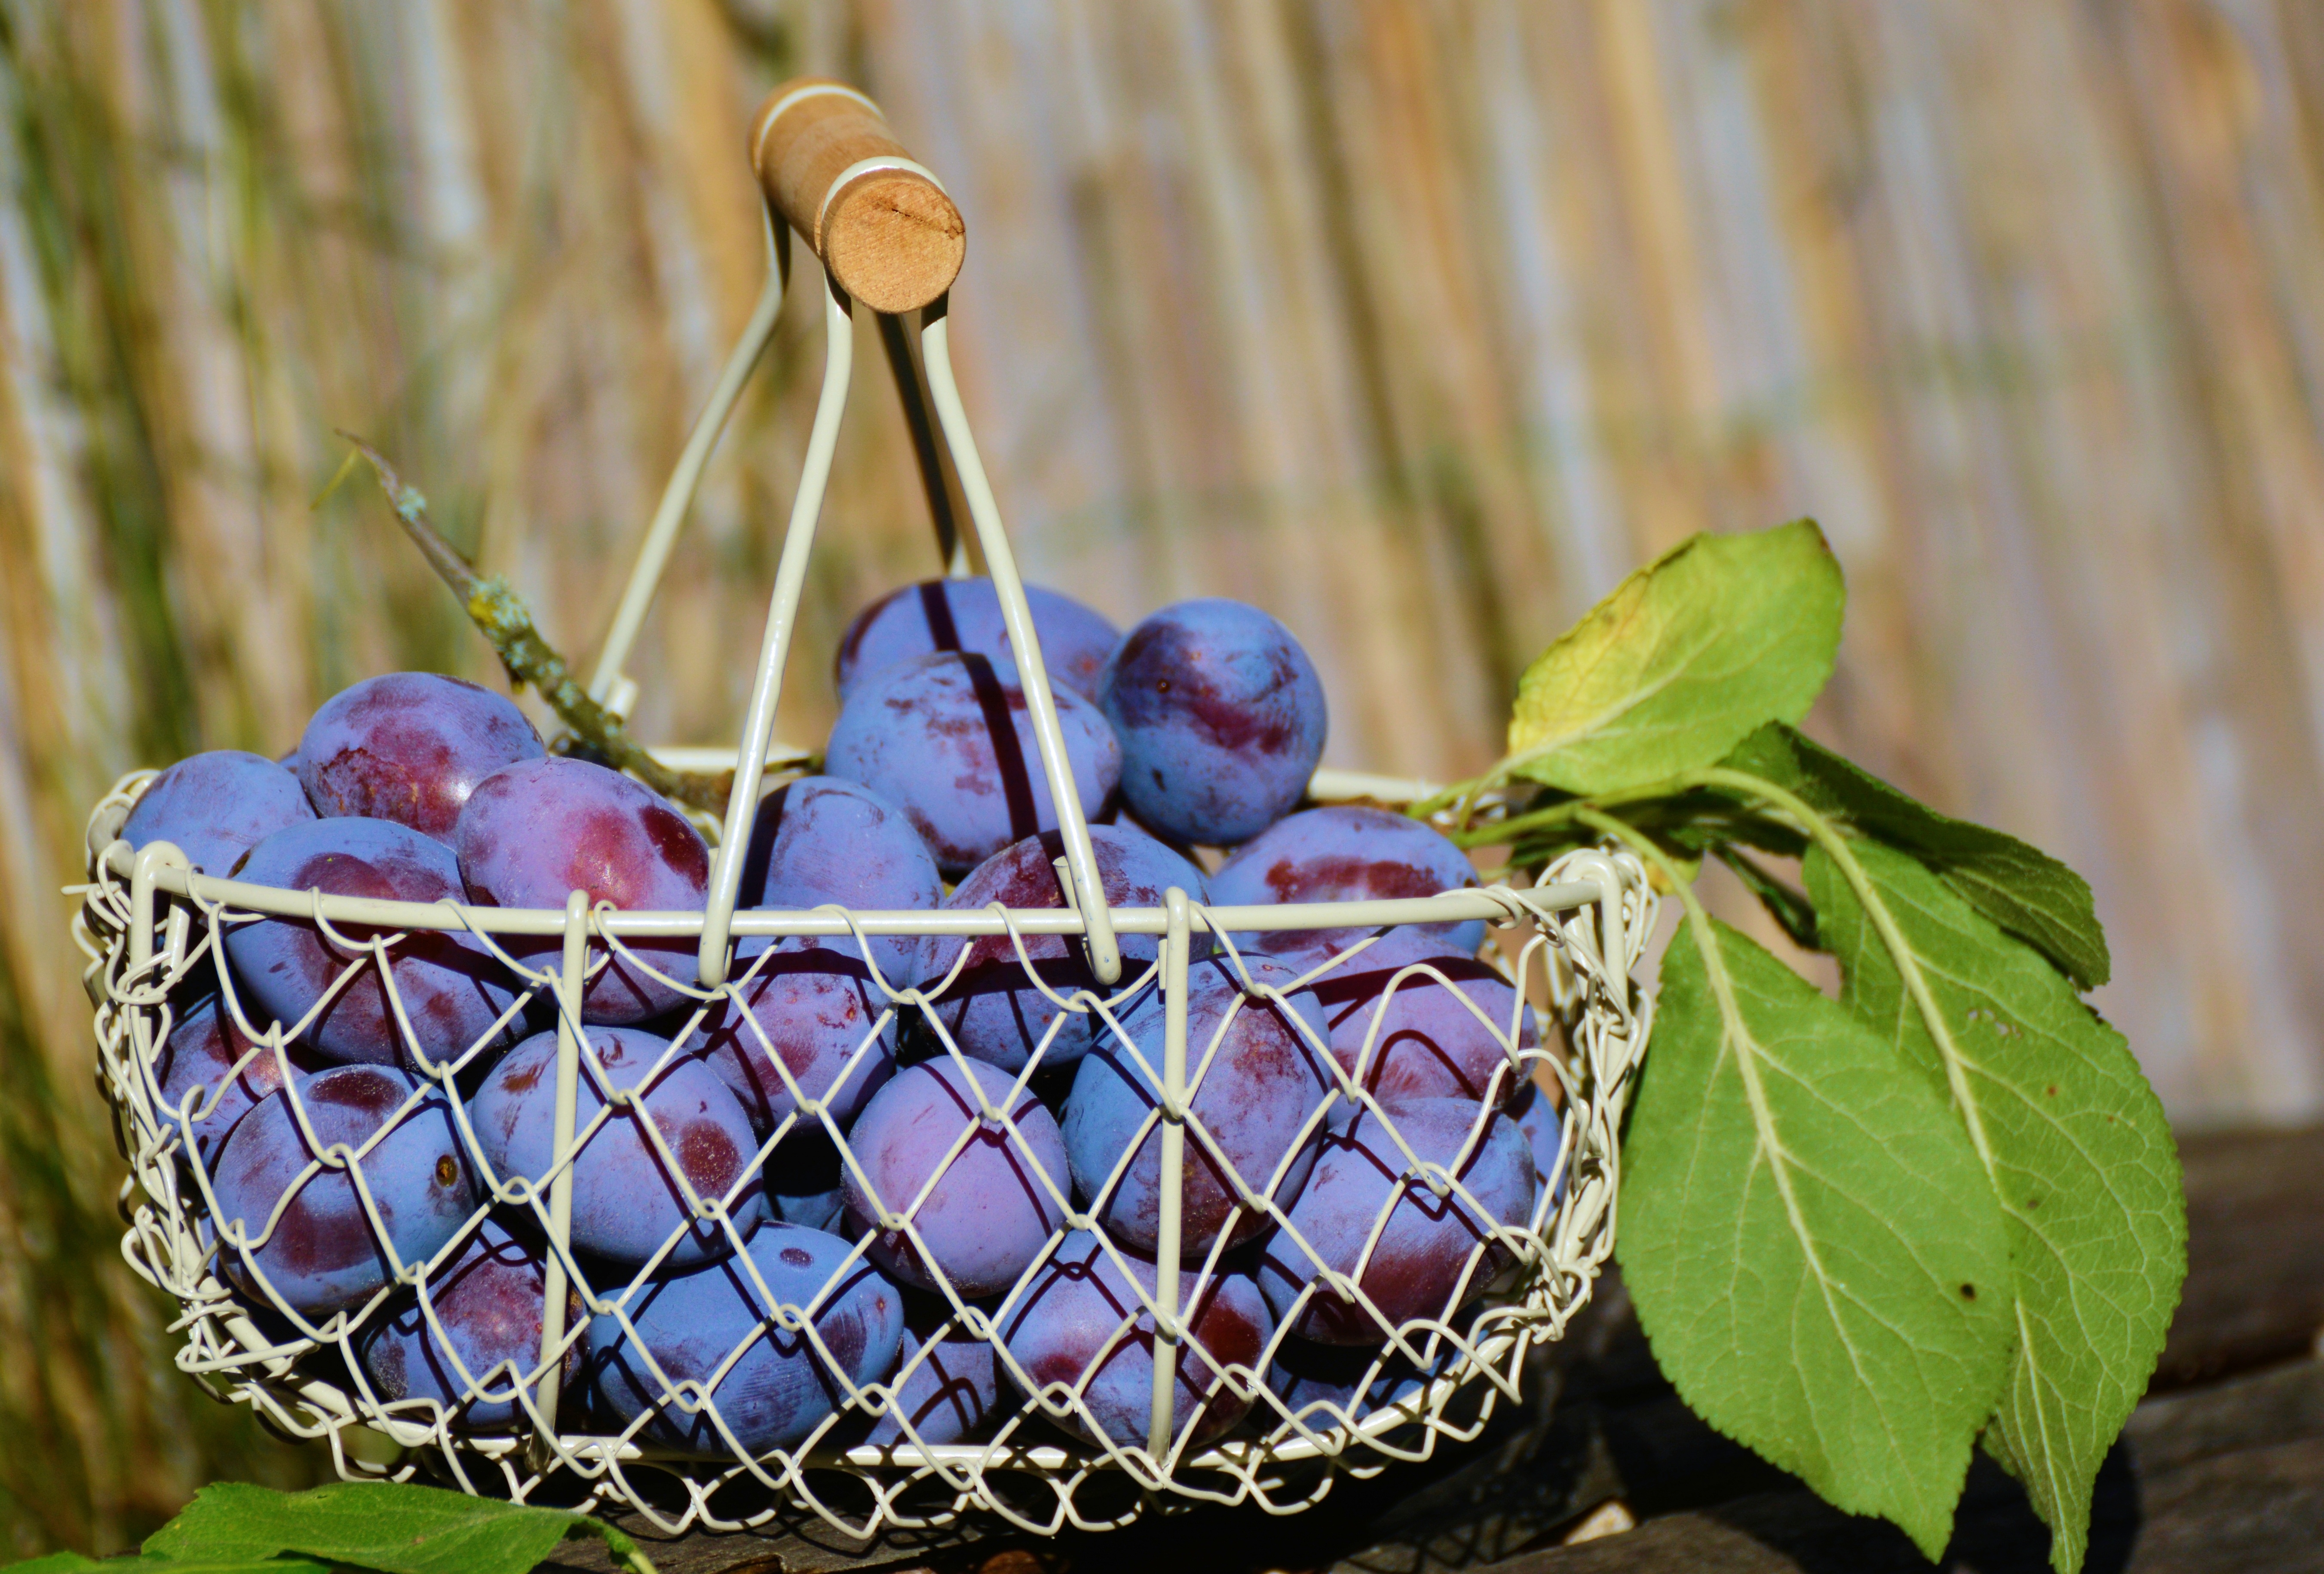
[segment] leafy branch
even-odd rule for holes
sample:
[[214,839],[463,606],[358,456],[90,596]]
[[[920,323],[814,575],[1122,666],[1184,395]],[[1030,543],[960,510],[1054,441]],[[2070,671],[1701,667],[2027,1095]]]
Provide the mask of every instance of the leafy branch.
[[614,768],[626,771],[667,798],[715,813],[724,812],[731,795],[732,773],[710,774],[676,771],[663,764],[629,736],[622,718],[600,705],[573,676],[563,656],[540,634],[524,599],[500,576],[482,576],[430,523],[425,495],[401,479],[391,464],[369,443],[341,431],[355,449],[339,473],[342,479],[358,457],[369,463],[398,520],[430,566],[459,598],[466,613],[491,643],[513,684],[529,684],[569,727],[582,752]]
[[[2080,999],[2111,968],[2088,885],[2062,865],[2003,833],[1940,815],[1800,734],[1794,727],[1831,674],[1845,598],[1839,569],[1812,523],[1752,534],[1695,538],[1631,577],[1536,662],[1521,681],[1505,761],[1416,809],[1468,847],[1505,847],[1517,870],[1600,838],[1630,846],[1679,897],[1686,916],[1665,959],[1657,1032],[1628,1121],[1618,1253],[1657,1361],[1697,1412],[1848,1510],[1890,1517],[1932,1559],[1942,1551],[1973,1444],[2019,1478],[2052,1533],[2052,1563],[2062,1574],[2081,1566],[2096,1469],[2153,1372],[2185,1271],[2185,1206],[2168,1125],[2126,1042]],[[1837,958],[1843,987],[1829,999],[1742,933],[1711,918],[1690,885],[1708,856],[1728,866],[1794,943]],[[1761,859],[1798,860],[1796,886]]]

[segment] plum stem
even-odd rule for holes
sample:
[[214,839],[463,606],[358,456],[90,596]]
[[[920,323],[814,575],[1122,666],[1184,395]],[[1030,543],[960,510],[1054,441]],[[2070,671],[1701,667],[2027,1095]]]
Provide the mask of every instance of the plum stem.
[[724,810],[732,789],[732,773],[701,773],[672,770],[628,736],[622,720],[597,702],[572,676],[566,660],[540,633],[524,599],[500,576],[482,576],[430,523],[425,495],[402,479],[387,459],[364,440],[343,431],[339,432],[370,465],[400,523],[429,563],[460,599],[465,611],[491,643],[513,683],[529,684],[565,723],[582,749],[678,802],[714,812]]

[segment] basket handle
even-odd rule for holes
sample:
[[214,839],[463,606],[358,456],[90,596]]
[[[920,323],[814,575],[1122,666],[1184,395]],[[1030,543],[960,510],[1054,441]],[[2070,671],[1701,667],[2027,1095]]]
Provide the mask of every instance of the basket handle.
[[965,258],[965,231],[961,215],[938,181],[895,140],[875,103],[846,84],[822,79],[795,79],[774,90],[753,120],[751,145],[754,170],[770,203],[807,241],[832,278],[853,299],[883,314],[903,313],[928,305],[949,290]]

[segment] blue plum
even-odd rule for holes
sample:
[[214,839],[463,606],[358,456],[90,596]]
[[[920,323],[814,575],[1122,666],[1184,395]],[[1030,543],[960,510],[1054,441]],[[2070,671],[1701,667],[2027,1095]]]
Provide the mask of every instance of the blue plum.
[[[482,906],[561,909],[574,889],[622,910],[700,911],[706,903],[709,850],[692,823],[658,794],[616,772],[580,759],[551,757],[511,765],[478,782],[454,829],[452,843],[471,899]],[[593,977],[584,992],[584,1020],[612,1024],[633,1024],[674,1008],[687,997],[673,980],[693,983],[696,963],[695,941],[676,938],[627,942],[635,958],[616,956]],[[561,942],[554,935],[508,943],[510,953],[530,958],[556,953]]]
[[[1015,841],[1056,826],[1056,817],[1015,667],[982,655],[941,653],[906,661],[864,681],[846,701],[828,741],[825,768],[829,774],[864,785],[899,809],[920,834],[942,872],[955,878]],[[1061,688],[1055,696],[1075,791],[1085,811],[1095,816],[1111,795],[1120,774],[1120,752],[1104,718],[1089,700]]]
[[[1006,934],[974,939],[932,937],[922,942],[919,979],[932,990],[965,949],[969,955],[933,1012],[965,1054],[1012,1072],[1021,1069],[1059,1015],[1065,1018],[1042,1054],[1045,1069],[1068,1065],[1081,1057],[1105,1029],[1094,1012],[1074,1014],[1054,1005],[1027,975],[1014,942]],[[1152,838],[1099,824],[1090,828],[1094,858],[1109,907],[1159,907],[1168,888],[1177,886],[1197,903],[1206,901],[1206,885],[1199,870]],[[942,904],[946,911],[978,912],[997,902],[1011,909],[1056,909],[1065,903],[1054,860],[1064,856],[1062,837],[1055,831],[1018,842],[979,866]],[[1062,936],[1026,936],[1023,948],[1040,980],[1063,997],[1083,989],[1105,996],[1087,965],[1079,940]],[[1120,935],[1127,983],[1159,955],[1157,936]],[[1199,935],[1194,946],[1207,952],[1210,938]]]
[[1302,646],[1280,623],[1254,606],[1226,599],[1202,598],[1163,608],[1132,629],[1107,664],[1100,682],[1099,703],[1121,745],[1123,797],[1140,819],[1160,835],[1204,845],[1227,846],[1248,840],[1291,810],[1305,793],[1323,748],[1329,718],[1321,681]]
[[[224,949],[253,1023],[278,1020],[288,1030],[306,1020],[345,971],[360,970],[299,1034],[324,1057],[341,1062],[416,1064],[415,1049],[432,1065],[503,1042],[514,1023],[495,1027],[516,999],[516,981],[477,937],[456,930],[412,930],[390,950],[389,975],[417,1042],[407,1042],[371,952],[360,946],[379,932],[360,925],[318,926],[312,919],[277,916],[235,925],[226,931]],[[395,821],[346,817],[312,820],[279,830],[249,850],[235,876],[244,882],[287,890],[424,903],[466,901],[457,862],[442,844]]]
[[[425,1308],[416,1300],[370,1321],[357,1340],[358,1358],[381,1403],[433,1402],[435,1412],[416,1403],[406,1413],[419,1418],[448,1412],[461,1430],[476,1433],[503,1432],[525,1427],[530,1419],[517,1393],[540,1367],[546,1294],[546,1252],[514,1236],[495,1219],[486,1218],[449,1263],[427,1276]],[[565,1329],[577,1334],[583,1312],[577,1288],[567,1291]],[[568,1386],[581,1371],[580,1340],[574,1338],[562,1364]]]
[[[1427,896],[1478,885],[1475,871],[1467,856],[1434,829],[1407,817],[1368,807],[1340,805],[1310,810],[1283,819],[1240,848],[1213,876],[1213,902],[1223,906],[1388,900]],[[1374,928],[1354,927],[1308,931],[1276,931],[1236,939],[1312,965],[1351,946]],[[1449,949],[1474,953],[1483,941],[1485,922],[1476,920],[1412,927],[1434,936]]]
[[[283,1085],[281,1064],[273,1050],[257,1046],[241,1032],[217,995],[205,995],[180,1012],[156,1056],[153,1068],[163,1123],[176,1125],[180,1110],[190,1116],[195,1152],[205,1162],[213,1159],[240,1118],[259,1101]],[[313,1073],[328,1064],[295,1044],[288,1052],[294,1073]]]
[[[1017,655],[1010,642],[992,580],[980,577],[927,580],[898,589],[859,612],[844,636],[835,660],[835,683],[844,704],[861,684],[899,662],[936,652],[968,652],[1014,663]],[[1055,591],[1028,583],[1024,588],[1045,666],[1053,684],[1093,699],[1101,669],[1120,639],[1120,632],[1102,615]]]
[[[212,1181],[224,1235],[260,1243],[245,1249],[221,1247],[222,1272],[239,1288],[262,1303],[275,1296],[295,1311],[318,1313],[362,1301],[392,1282],[389,1247],[407,1268],[426,1261],[448,1243],[476,1207],[476,1194],[447,1102],[440,1092],[391,1067],[362,1065],[334,1067],[269,1094],[237,1123],[218,1157]],[[355,1160],[383,1227],[383,1238],[370,1223],[352,1171],[323,1160],[336,1146],[353,1151],[374,1143]],[[311,1143],[290,1105],[295,1096],[316,1140]]]
[[[962,1299],[975,1299],[1002,1292],[1031,1264],[1065,1217],[1060,1201],[1071,1180],[1056,1120],[1027,1091],[1010,1099],[1011,1079],[990,1066],[945,1059],[907,1068],[872,1098],[849,1134],[849,1146],[862,1171],[849,1168],[842,1177],[848,1229],[856,1236],[872,1231],[870,1255],[900,1282],[916,1289],[938,1290],[942,1277]],[[906,1216],[918,1238],[883,1227],[889,1213]],[[1008,1123],[985,1121],[981,1110],[987,1105],[1007,1115]]]
[[[1045,1409],[1049,1419],[1085,1440],[1144,1449],[1154,1414],[1153,1315],[1146,1307],[1158,1285],[1155,1265],[1131,1256],[1127,1274],[1091,1231],[1074,1231],[1036,1273],[1023,1295],[1012,1298],[999,1329],[1006,1349],[1039,1397],[1051,1405],[1071,1404],[1069,1391],[1079,1390],[1079,1401],[1066,1416]],[[1178,1277],[1179,1314],[1193,1337],[1180,1347],[1175,1375],[1172,1416],[1173,1436],[1185,1436],[1193,1419],[1191,1443],[1198,1445],[1223,1433],[1240,1421],[1251,1403],[1224,1380],[1228,1366],[1256,1369],[1274,1327],[1269,1310],[1250,1278],[1240,1273],[1218,1273],[1205,1281],[1183,1269]]]
[[875,1445],[953,1443],[973,1435],[996,1415],[998,1393],[995,1362],[991,1344],[969,1333],[947,1303],[939,1298],[907,1292],[904,1334],[897,1362],[898,1381],[889,1411],[862,1430],[861,1441]]
[[516,762],[542,759],[545,748],[531,725],[510,699],[460,679],[427,672],[394,672],[359,681],[326,702],[311,718],[290,764],[316,810],[325,816],[387,819],[446,842],[470,793],[484,776]]
[[834,1117],[844,1129],[893,1073],[896,1021],[872,1030],[889,1006],[852,940],[795,937],[759,947],[737,963],[749,970],[709,1011],[690,1044],[741,1101],[757,1130],[771,1132],[799,1106],[777,1061],[808,1098],[827,1101]]
[[1330,1051],[1343,1070],[1387,1106],[1415,1097],[1461,1097],[1508,1106],[1529,1073],[1531,1061],[1514,1061],[1505,1045],[1515,1020],[1515,1047],[1521,1054],[1539,1048],[1533,1009],[1519,1005],[1511,985],[1473,954],[1450,949],[1428,932],[1406,929],[1391,932],[1317,979],[1312,986],[1330,1024]]
[[[1288,1212],[1288,1227],[1268,1238],[1259,1270],[1259,1282],[1277,1319],[1288,1320],[1293,1334],[1331,1345],[1377,1345],[1414,1319],[1445,1319],[1488,1285],[1508,1257],[1492,1230],[1527,1223],[1535,1194],[1535,1167],[1524,1135],[1508,1117],[1462,1099],[1417,1099],[1400,1105],[1393,1114],[1393,1133],[1370,1110],[1327,1135],[1307,1185]],[[1421,1162],[1456,1174],[1476,1206],[1453,1192],[1437,1197],[1425,1176],[1410,1170],[1398,1137]],[[1324,1270],[1351,1277],[1379,1315],[1357,1300],[1344,1300],[1323,1275]],[[1464,1164],[1454,1164],[1481,1114],[1486,1128]],[[1383,1213],[1387,1221],[1367,1258],[1365,1247]]]
[[[1326,1032],[1322,1009],[1309,992],[1288,993],[1297,976],[1277,962],[1257,956],[1245,959],[1252,984],[1286,992],[1285,1005],[1245,992],[1230,961],[1217,957],[1191,965],[1188,980],[1186,1069],[1192,1089],[1189,1108],[1201,1131],[1188,1127],[1180,1186],[1181,1261],[1196,1264],[1223,1233],[1232,1246],[1271,1228],[1273,1218],[1260,1207],[1244,1205],[1231,1172],[1257,1198],[1281,1208],[1297,1195],[1314,1164],[1322,1123],[1308,1130],[1310,1117],[1333,1097],[1333,1081],[1322,1067]],[[1159,989],[1142,995],[1120,1021],[1138,1053],[1110,1036],[1081,1063],[1061,1125],[1075,1183],[1115,1241],[1148,1257],[1157,1254],[1162,1190],[1159,1077],[1164,1064],[1165,1003]]]
[[[763,1189],[751,1171],[757,1145],[748,1117],[730,1089],[706,1065],[679,1052],[664,1060],[668,1041],[637,1028],[592,1028],[586,1036],[604,1079],[603,1088],[584,1058],[576,1085],[576,1134],[585,1133],[607,1104],[604,1088],[631,1094],[583,1143],[573,1162],[571,1240],[575,1247],[623,1264],[641,1264],[677,1237],[662,1264],[675,1268],[728,1253],[733,1241],[715,1219],[696,1215],[686,1188],[708,1203],[725,1200],[736,1232],[748,1232],[766,1212]],[[518,1175],[539,1183],[545,1201],[555,1153],[558,1034],[549,1031],[522,1042],[494,1067],[468,1105],[479,1148],[498,1182]],[[666,1163],[647,1131],[648,1121],[676,1164]]]
[[[749,908],[800,911],[832,904],[855,911],[923,910],[936,907],[943,891],[934,859],[914,825],[896,807],[858,782],[825,775],[796,779],[762,799],[756,812],[741,880],[739,902]],[[871,949],[889,986],[901,986],[909,968],[913,941],[901,936],[875,938]]]
[[317,818],[297,778],[277,763],[244,751],[223,750],[195,755],[165,769],[146,786],[122,825],[121,837],[138,849],[157,839],[172,843],[184,852],[196,870],[216,876],[226,876],[245,851],[277,830]]
[[[1312,1430],[1327,1431],[1342,1423],[1342,1416],[1359,1422],[1374,1412],[1418,1398],[1434,1380],[1457,1362],[1462,1352],[1448,1340],[1441,1340],[1425,1369],[1402,1352],[1321,1344],[1287,1335],[1278,1345],[1268,1375],[1268,1386],[1290,1412]],[[1297,1430],[1286,1419],[1279,1428],[1287,1436]]]
[[[892,1372],[904,1327],[903,1299],[898,1289],[834,1236],[789,1225],[769,1222],[752,1235],[741,1255],[649,1282],[629,1299],[626,1310],[634,1335],[610,1311],[591,1319],[587,1342],[595,1394],[614,1424],[623,1427],[652,1412],[636,1434],[641,1440],[696,1455],[723,1456],[737,1446],[749,1454],[797,1445],[846,1399],[845,1381],[859,1388]],[[665,1399],[669,1385],[687,1381],[707,1384],[732,1354],[747,1344],[695,1414]],[[814,1329],[829,1360],[803,1332],[775,1321],[778,1306],[811,1311]]]

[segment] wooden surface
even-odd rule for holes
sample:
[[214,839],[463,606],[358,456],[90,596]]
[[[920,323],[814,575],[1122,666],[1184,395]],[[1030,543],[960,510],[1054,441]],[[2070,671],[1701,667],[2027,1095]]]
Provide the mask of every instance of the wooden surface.
[[[795,1574],[806,1570],[930,1569],[939,1574],[1088,1574],[1332,1569],[1336,1574],[1911,1574],[1932,1568],[1892,1527],[1840,1514],[1693,1417],[1660,1378],[1616,1281],[1566,1344],[1544,1353],[1521,1412],[1500,1420],[1480,1442],[1367,1484],[1344,1482],[1323,1507],[1291,1518],[1201,1509],[1122,1532],[1034,1541],[991,1524],[862,1547],[809,1528],[779,1537],[691,1537],[651,1548],[664,1574]],[[2265,1574],[2324,1567],[2324,1361],[2315,1357],[2324,1318],[2324,1128],[2292,1132],[2218,1134],[2185,1142],[2191,1208],[2190,1279],[2155,1385],[2100,1473],[2089,1574],[2184,1574],[2228,1569]],[[1943,1568],[1991,1574],[2047,1569],[2047,1535],[2015,1484],[1982,1458],[1973,1468]],[[1642,1523],[1635,1529],[1572,1545],[1560,1543],[1592,1509],[1615,1499]],[[607,1570],[601,1551],[590,1546],[547,1569]]]

